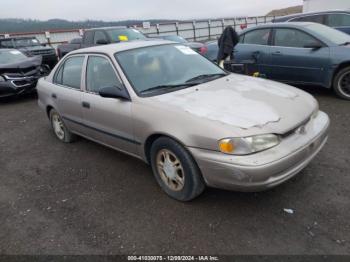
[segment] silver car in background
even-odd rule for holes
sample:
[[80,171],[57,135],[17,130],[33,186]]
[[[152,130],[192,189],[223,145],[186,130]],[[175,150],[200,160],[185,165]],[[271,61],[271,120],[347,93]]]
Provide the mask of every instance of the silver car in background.
[[266,80],[233,74],[229,74],[188,47],[172,42],[155,40],[129,42],[77,50],[67,55],[55,68],[49,76],[40,80],[38,84],[39,104],[50,119],[55,135],[63,142],[72,142],[77,134],[140,159],[151,165],[155,178],[163,190],[172,198],[182,201],[189,201],[202,193],[206,186],[239,191],[256,191],[265,190],[278,185],[291,178],[303,169],[317,154],[325,144],[328,136],[329,119],[327,115],[319,110],[317,101],[310,95],[300,90],[287,85]]

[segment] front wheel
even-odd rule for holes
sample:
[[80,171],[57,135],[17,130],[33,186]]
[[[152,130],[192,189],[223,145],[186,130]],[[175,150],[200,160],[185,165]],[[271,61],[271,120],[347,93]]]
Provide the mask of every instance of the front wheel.
[[171,197],[180,201],[189,201],[200,195],[205,190],[205,184],[201,175],[201,173],[195,161],[188,151],[181,145],[172,139],[165,137],[161,137],[152,144],[151,151],[151,163],[153,172],[158,183],[163,190]]
[[333,87],[335,92],[337,95],[339,97],[343,99],[350,100],[350,67],[346,67],[338,72],[334,79]]

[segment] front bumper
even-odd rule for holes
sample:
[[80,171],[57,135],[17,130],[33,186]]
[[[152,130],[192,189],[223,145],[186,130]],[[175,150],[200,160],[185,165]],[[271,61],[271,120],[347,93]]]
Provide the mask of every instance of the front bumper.
[[0,98],[5,98],[23,94],[27,94],[30,93],[35,92],[35,90],[38,79],[23,80],[21,79],[17,81],[12,81],[1,82],[0,85]]
[[240,156],[226,155],[219,152],[205,150],[194,148],[189,148],[197,163],[208,186],[224,189],[247,192],[254,192],[266,190],[282,183],[288,180],[297,174],[310,163],[311,160],[315,157],[325,144],[327,140],[330,121],[327,115],[323,112],[319,112],[318,116],[310,120],[305,126],[305,132],[301,134],[296,132],[283,139],[279,145],[271,149],[259,153],[246,156]]

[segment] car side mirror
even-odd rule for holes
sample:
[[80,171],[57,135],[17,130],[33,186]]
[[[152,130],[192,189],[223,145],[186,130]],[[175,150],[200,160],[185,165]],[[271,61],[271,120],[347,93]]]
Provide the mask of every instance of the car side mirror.
[[312,44],[308,44],[303,47],[306,48],[310,48],[314,50],[317,50],[323,47],[323,45],[319,43],[310,43]]
[[99,94],[101,97],[108,98],[115,98],[130,101],[130,97],[128,93],[124,87],[110,86],[112,87],[104,87],[99,90]]
[[96,43],[98,45],[104,45],[108,44],[108,41],[105,39],[98,39]]

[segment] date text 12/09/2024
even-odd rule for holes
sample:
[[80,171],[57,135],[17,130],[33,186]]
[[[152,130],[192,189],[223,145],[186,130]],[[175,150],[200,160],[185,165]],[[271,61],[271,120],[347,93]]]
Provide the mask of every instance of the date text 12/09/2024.
[[127,259],[129,261],[219,261],[219,257],[215,256],[128,256]]

